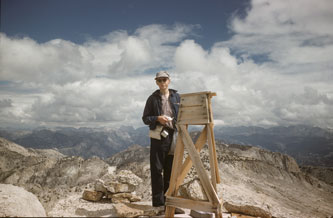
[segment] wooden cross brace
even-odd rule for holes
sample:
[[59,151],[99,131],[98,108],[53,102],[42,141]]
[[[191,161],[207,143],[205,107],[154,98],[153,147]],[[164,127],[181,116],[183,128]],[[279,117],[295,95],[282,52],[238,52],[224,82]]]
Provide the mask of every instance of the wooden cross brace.
[[[215,139],[213,129],[213,122],[211,106],[211,97],[216,95],[215,93],[207,92],[195,93],[181,95],[180,113],[178,115],[177,128],[179,132],[178,135],[173,163],[169,188],[165,195],[166,195],[166,217],[174,217],[175,207],[179,207],[208,212],[214,212],[216,216],[222,218],[221,206],[221,202],[217,194],[216,184],[220,183],[216,151]],[[177,195],[179,187],[183,182],[185,177],[188,173],[192,166],[192,163],[196,169],[197,173],[207,197],[209,201],[196,201],[179,197]],[[199,152],[208,140],[209,159],[210,161],[211,181],[200,158]],[[193,142],[187,130],[188,125],[205,125],[195,144]],[[184,162],[183,161],[184,150],[185,146],[188,152],[188,156]]]

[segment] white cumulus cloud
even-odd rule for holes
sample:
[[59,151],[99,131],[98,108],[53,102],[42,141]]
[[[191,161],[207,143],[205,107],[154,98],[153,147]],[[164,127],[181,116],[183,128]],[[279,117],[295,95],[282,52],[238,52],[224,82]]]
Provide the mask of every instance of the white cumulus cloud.
[[234,16],[230,21],[230,29],[234,34],[229,40],[217,42],[209,49],[203,47],[191,38],[196,25],[179,25],[168,26],[154,24],[138,28],[132,35],[124,30],[114,31],[99,39],[92,39],[80,44],[60,39],[55,39],[45,43],[39,43],[28,37],[15,38],[0,34],[0,122],[4,125],[15,125],[20,124],[43,125],[96,126],[143,125],[141,118],[146,99],[157,87],[154,80],[155,73],[164,68],[171,72],[171,88],[177,89],[180,93],[210,91],[216,92],[217,96],[212,99],[215,123],[232,126],[247,125],[269,126],[276,125],[307,124],[333,128],[333,91],[332,84],[333,31],[332,20],[333,8],[332,1],[319,0],[277,1],[253,0],[244,17]]

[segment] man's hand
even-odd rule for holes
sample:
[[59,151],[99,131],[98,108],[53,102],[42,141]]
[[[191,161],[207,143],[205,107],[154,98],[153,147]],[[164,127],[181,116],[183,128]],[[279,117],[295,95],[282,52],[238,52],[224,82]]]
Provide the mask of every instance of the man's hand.
[[164,125],[169,121],[168,118],[164,115],[160,116],[158,116],[157,121],[161,123],[163,125]]

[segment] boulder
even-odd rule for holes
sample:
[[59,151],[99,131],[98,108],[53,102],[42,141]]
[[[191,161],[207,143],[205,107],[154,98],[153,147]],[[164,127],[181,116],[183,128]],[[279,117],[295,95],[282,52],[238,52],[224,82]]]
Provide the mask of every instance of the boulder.
[[114,196],[110,197],[112,203],[130,203],[129,199],[121,197],[112,197]]
[[228,202],[225,202],[223,205],[228,212],[233,213],[237,213],[244,214],[257,217],[266,218],[271,218],[272,216],[270,212],[266,211],[261,208],[255,206],[249,205],[240,205],[232,204]]
[[111,205],[107,208],[100,208],[100,204],[98,207],[90,207],[84,208],[86,207],[80,207],[75,210],[75,215],[90,217],[98,217],[105,216],[110,217],[115,216],[114,210],[112,205]]
[[117,182],[108,181],[104,181],[101,179],[99,179],[95,181],[95,190],[98,191],[105,193],[103,194],[114,193],[129,193],[135,191],[136,186],[129,184],[125,184]]
[[128,185],[138,186],[142,181],[142,179],[137,176],[132,172],[128,170],[122,170],[118,173],[117,174],[117,181],[124,184],[130,184]]
[[120,183],[116,182],[110,182],[107,187],[108,191],[110,191],[112,193],[129,193],[135,191],[136,186],[129,184]]
[[106,194],[108,193],[108,189],[105,184],[105,182],[101,179],[97,179],[96,181],[95,179],[94,186],[95,191],[104,192],[102,193]]
[[108,194],[108,192],[113,193],[129,193],[135,191],[137,185],[138,186],[142,181],[142,179],[137,176],[130,171],[128,170],[122,170],[117,173],[113,171],[112,170],[110,174],[110,171],[100,179],[95,180],[95,189],[96,191],[100,191],[106,194]]
[[196,200],[201,200],[205,201],[208,200],[208,199],[200,182],[198,179],[194,179],[184,184],[181,187],[180,185],[179,191],[181,195],[182,196],[189,199]]
[[118,193],[114,194],[110,194],[106,197],[110,199],[111,199],[112,203],[125,203],[136,202],[141,200],[141,198],[137,196],[133,193]]
[[122,203],[119,203],[114,205],[114,208],[118,217],[136,217],[145,215],[143,210],[133,208],[126,205]]
[[104,194],[102,193],[104,192],[94,191],[85,190],[83,193],[82,199],[83,198],[85,200],[96,202],[101,200]]
[[0,217],[46,217],[46,212],[42,205],[36,196],[30,192],[27,191],[23,188],[9,184],[0,184]]
[[143,216],[147,216],[151,217],[156,216],[161,212],[161,208],[157,207],[155,207],[151,206],[151,201],[148,202],[142,201],[138,202],[132,203],[125,203],[126,206],[134,209],[141,210],[144,212]]

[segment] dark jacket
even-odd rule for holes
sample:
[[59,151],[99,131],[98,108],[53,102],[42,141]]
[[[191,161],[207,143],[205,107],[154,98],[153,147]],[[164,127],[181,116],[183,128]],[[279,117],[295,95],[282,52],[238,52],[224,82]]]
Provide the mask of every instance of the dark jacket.
[[[148,125],[151,130],[155,129],[157,124],[158,124],[157,117],[161,115],[162,109],[162,100],[160,94],[160,90],[156,90],[152,95],[150,95],[146,102],[146,104],[144,110],[142,119],[145,124]],[[169,98],[174,117],[173,122],[174,126],[175,126],[177,119],[178,111],[179,109],[180,97],[176,90],[170,89],[169,90],[170,93]]]

